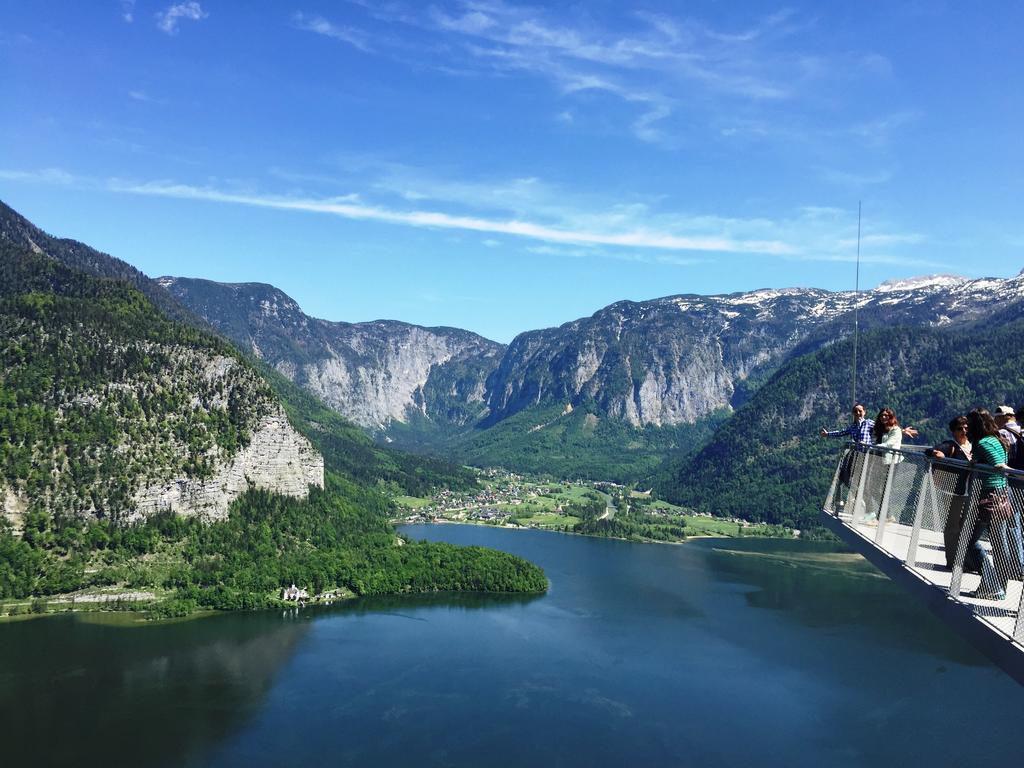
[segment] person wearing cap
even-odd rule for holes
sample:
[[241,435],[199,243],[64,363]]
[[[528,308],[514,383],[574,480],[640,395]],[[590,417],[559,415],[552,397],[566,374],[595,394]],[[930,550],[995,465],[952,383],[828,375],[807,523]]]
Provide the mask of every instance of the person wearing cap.
[[[1019,579],[1024,576],[1024,531],[1021,508],[1024,498],[1024,482],[1018,477],[1010,476],[1008,480],[1008,499],[1013,512],[1007,528],[1007,539],[1009,550],[1014,558],[1013,578]],[[1010,469],[1024,470],[1024,438],[1021,426],[1018,422],[1013,408],[1007,405],[1002,405],[996,408],[994,419],[999,431],[999,437],[1007,447],[1007,463]]]
[[1019,465],[1022,457],[1018,456],[1022,450],[1020,445],[1021,435],[1021,425],[1017,423],[1017,415],[1010,406],[999,406],[993,415],[995,419],[995,424],[999,429],[999,435],[1009,446],[1007,450],[1010,456],[1010,466],[1015,467]]

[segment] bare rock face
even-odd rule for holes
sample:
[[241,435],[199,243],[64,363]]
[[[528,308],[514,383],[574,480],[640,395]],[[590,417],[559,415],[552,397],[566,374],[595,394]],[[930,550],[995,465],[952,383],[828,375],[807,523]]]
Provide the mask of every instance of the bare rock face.
[[[300,383],[330,406],[362,426],[379,429],[385,428],[391,421],[407,421],[411,409],[429,417],[431,412],[423,392],[428,386],[434,371],[451,363],[455,364],[471,350],[475,354],[487,352],[475,339],[465,339],[463,335],[398,323],[388,323],[384,334],[380,323],[349,326],[344,339],[338,338],[333,346],[335,354],[297,368],[285,363],[277,369]],[[482,403],[482,379],[470,382],[465,403]]]
[[8,487],[0,485],[0,515],[8,524],[14,533],[19,534],[23,529],[24,515],[27,509],[27,503],[12,489]]
[[310,485],[324,487],[324,460],[307,439],[294,430],[281,410],[264,417],[254,432],[250,442],[209,478],[175,478],[161,484],[153,484],[141,487],[135,495],[136,507],[131,520],[141,520],[157,512],[171,511],[184,516],[197,516],[213,520],[227,518],[229,505],[251,486],[299,498],[307,498]]
[[239,346],[246,349],[359,425],[372,430],[385,430],[393,421],[404,422],[417,415],[445,424],[466,424],[484,411],[485,379],[495,367],[504,347],[470,332],[452,328],[428,328],[395,321],[377,321],[361,323],[332,322],[307,316],[295,301],[273,286],[255,283],[228,284],[196,279],[163,277],[156,282]]

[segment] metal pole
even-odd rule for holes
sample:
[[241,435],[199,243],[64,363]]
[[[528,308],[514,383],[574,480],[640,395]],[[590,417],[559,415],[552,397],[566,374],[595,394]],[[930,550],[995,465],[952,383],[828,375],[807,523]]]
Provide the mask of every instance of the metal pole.
[[841,452],[839,461],[836,468],[825,503],[824,508],[838,517],[840,513],[839,502],[836,498],[839,484],[839,478],[841,470],[848,454],[849,448]]
[[963,513],[963,526],[961,527],[949,590],[949,595],[959,599],[967,549],[973,534],[973,530],[978,518],[978,511],[976,501],[974,470],[969,475],[968,485],[966,489],[967,498]]
[[859,279],[860,257],[861,235],[861,201],[858,201],[858,227],[856,261],[855,292],[854,317],[854,335],[852,369],[851,398],[851,408],[857,401],[857,359],[859,335],[858,307],[859,303]]

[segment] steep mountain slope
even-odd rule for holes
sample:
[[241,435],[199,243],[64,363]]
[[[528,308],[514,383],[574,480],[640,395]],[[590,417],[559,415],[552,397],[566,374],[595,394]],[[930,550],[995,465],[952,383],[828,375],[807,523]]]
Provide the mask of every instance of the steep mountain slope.
[[0,243],[7,243],[16,248],[28,249],[37,254],[46,256],[70,268],[90,275],[122,281],[134,287],[149,299],[166,317],[202,328],[207,327],[200,319],[172,298],[165,289],[130,264],[74,240],[54,237],[41,230],[0,200]]
[[[277,395],[284,403],[294,426],[328,454],[328,468],[372,484],[381,483],[411,493],[425,492],[428,488],[442,486],[465,488],[476,484],[471,474],[454,465],[423,457],[415,457],[372,444],[362,432],[324,407],[317,399],[288,384],[284,377],[271,375],[272,368],[257,365]],[[211,325],[183,306],[161,285],[124,261],[98,251],[76,240],[54,237],[44,232],[8,206],[0,201],[0,245],[5,245],[14,251],[28,250],[37,256],[57,262],[76,272],[119,281],[136,288],[149,299],[163,317],[190,326],[208,336],[214,331]],[[154,489],[155,497],[165,506],[174,489]],[[252,346],[246,339],[241,345],[243,350],[250,351]],[[429,385],[425,390],[427,397],[437,398]],[[446,370],[456,371],[454,363]],[[227,333],[230,339],[238,334]]]
[[[667,465],[655,486],[662,497],[715,514],[730,515],[799,527],[813,526],[829,482],[840,444],[818,437],[821,426],[832,428],[847,423],[849,380],[853,341],[847,340],[789,361],[742,408],[738,410],[694,457]],[[903,424],[914,424],[921,432],[918,444],[933,444],[946,437],[946,424],[951,417],[977,407],[1024,403],[1024,308],[1019,304],[991,321],[967,327],[925,328],[905,327],[879,328],[860,337],[858,395],[872,415],[883,406],[893,407]]]
[[290,297],[272,286],[261,284],[223,284],[204,280],[164,277],[157,282],[185,305],[208,321],[214,328],[361,426],[377,431],[385,430],[392,421],[406,422],[415,414],[441,425],[465,425],[480,417],[484,408],[484,381],[496,365],[503,346],[472,333],[452,328],[426,328],[394,321],[355,323],[331,322],[308,317]]
[[38,512],[75,519],[91,517],[133,522],[164,510],[216,518],[226,517],[230,503],[251,485],[305,498],[310,485],[323,485],[323,459],[291,425],[269,386],[225,342],[165,318],[146,297],[124,282],[94,278],[39,253],[0,240],[0,478],[4,512],[18,526],[25,513]]

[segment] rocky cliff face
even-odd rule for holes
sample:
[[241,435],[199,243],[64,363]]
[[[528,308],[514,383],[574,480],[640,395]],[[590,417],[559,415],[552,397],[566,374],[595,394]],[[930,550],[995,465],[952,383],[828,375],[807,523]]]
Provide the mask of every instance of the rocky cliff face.
[[279,408],[275,413],[267,414],[255,428],[248,445],[226,461],[219,463],[212,476],[203,478],[174,477],[158,482],[148,482],[136,491],[131,520],[139,520],[158,512],[171,511],[184,516],[198,516],[208,519],[225,519],[231,503],[251,486],[305,499],[311,486],[324,487],[324,462],[306,438],[296,432]]
[[309,317],[285,293],[265,284],[223,284],[203,280],[163,277],[157,282],[218,330],[358,424],[374,430],[383,430],[393,421],[406,422],[414,413],[446,423],[464,424],[481,413],[484,406],[484,383],[504,347],[470,332],[448,328],[428,328],[392,321],[357,323],[330,322]]
[[168,318],[128,281],[100,279],[64,264],[41,248],[20,245],[0,236],[0,482],[0,513],[18,529],[27,513],[38,512],[65,519],[97,518],[131,522],[164,507],[189,516],[224,517],[229,504],[250,485],[294,496],[306,496],[310,484],[323,485],[323,461],[307,440],[291,427],[276,396],[262,376],[223,339]]
[[618,302],[589,317],[552,329],[524,333],[513,340],[487,385],[488,423],[494,423],[532,405],[551,400],[577,404],[582,401],[597,402],[607,414],[636,426],[686,424],[733,404],[738,388],[751,374],[770,370],[792,353],[809,351],[850,334],[854,308],[862,329],[895,324],[927,327],[967,324],[1024,302],[1024,276],[1006,280],[967,280],[946,275],[881,285],[876,291],[835,293],[816,289],[767,290],[718,296],[681,295],[643,302]]
[[27,506],[27,501],[19,496],[13,488],[0,484],[0,515],[11,527],[14,532],[20,534],[23,528],[24,516]]

